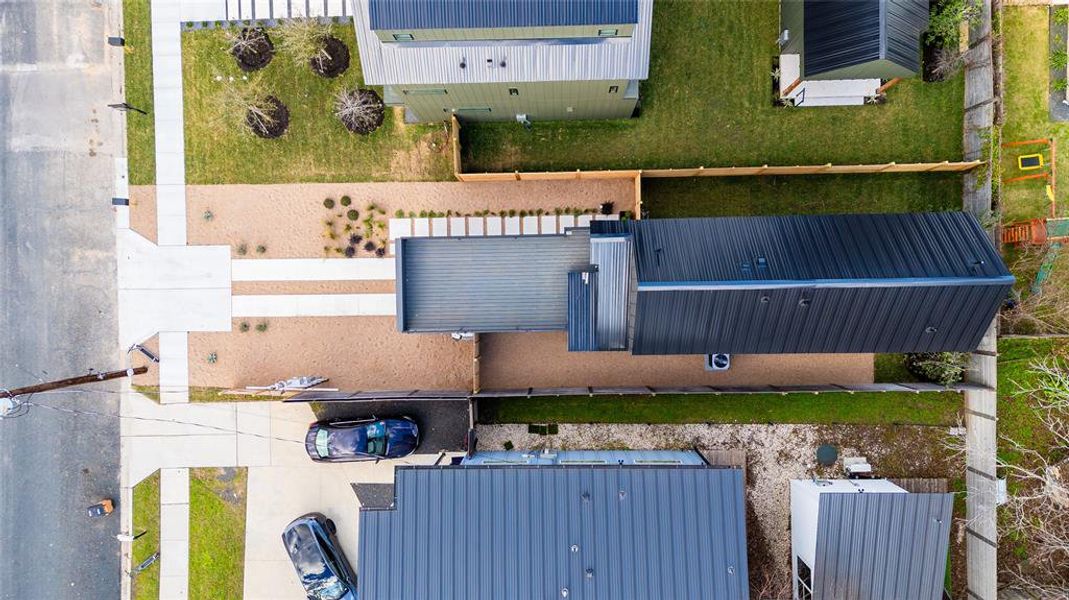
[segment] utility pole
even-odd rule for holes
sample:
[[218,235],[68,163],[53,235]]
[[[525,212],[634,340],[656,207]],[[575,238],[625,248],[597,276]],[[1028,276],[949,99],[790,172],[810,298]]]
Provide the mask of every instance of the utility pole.
[[23,395],[45,392],[67,387],[83,384],[104,381],[147,373],[147,366],[91,374],[69,378],[8,390],[0,389],[0,398],[12,398]]

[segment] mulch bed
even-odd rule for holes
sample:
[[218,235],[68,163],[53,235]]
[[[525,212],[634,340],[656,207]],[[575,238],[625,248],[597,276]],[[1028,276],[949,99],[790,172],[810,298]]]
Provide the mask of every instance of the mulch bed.
[[310,60],[310,65],[314,72],[321,76],[328,78],[333,78],[338,76],[345,72],[349,67],[351,58],[349,49],[346,44],[339,39],[334,37],[328,37],[324,44],[324,50],[327,56],[326,58],[315,57]]
[[263,122],[250,111],[246,116],[246,122],[255,135],[262,138],[269,139],[274,139],[282,136],[288,128],[290,116],[288,107],[274,96],[270,96],[266,99],[274,108],[268,112],[271,118],[270,122]]
[[245,72],[251,72],[261,69],[271,62],[275,53],[274,46],[265,30],[261,28],[243,28],[240,35],[244,39],[251,41],[251,45],[240,48],[233,48],[231,52],[241,70]]

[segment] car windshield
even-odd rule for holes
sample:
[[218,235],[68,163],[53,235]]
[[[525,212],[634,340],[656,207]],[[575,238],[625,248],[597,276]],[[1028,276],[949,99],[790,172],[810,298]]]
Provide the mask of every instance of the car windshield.
[[329,446],[328,442],[329,438],[329,432],[325,429],[320,429],[316,432],[315,441],[315,446],[317,454],[321,457],[327,457],[329,454]]
[[367,449],[366,452],[377,456],[385,456],[387,448],[386,430],[384,422],[375,422],[366,426]]
[[334,572],[324,556],[324,552],[311,529],[306,525],[299,525],[286,532],[285,541],[286,547],[302,583],[309,595],[317,600],[338,600],[344,596],[347,591],[346,587]]

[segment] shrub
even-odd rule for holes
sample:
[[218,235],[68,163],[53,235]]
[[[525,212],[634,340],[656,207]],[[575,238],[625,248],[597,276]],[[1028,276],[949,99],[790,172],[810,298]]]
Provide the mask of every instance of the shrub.
[[346,247],[344,251],[344,256],[348,258],[352,258],[356,255],[356,251],[357,251],[355,246],[349,245],[351,246]]
[[1055,23],[1061,25],[1065,25],[1069,24],[1069,6],[1060,6],[1055,9],[1053,15],[1053,19]]
[[217,362],[218,358],[216,352],[212,352],[208,354],[207,358],[207,362],[210,364],[214,364]]
[[236,251],[237,254],[242,256],[246,255],[248,251],[248,247],[246,243],[242,243],[237,246]]
[[335,205],[335,201],[331,198],[326,198],[323,202],[323,206],[329,210],[329,209],[333,209]]
[[248,322],[244,321],[240,323],[239,327],[239,331],[245,333],[243,332],[248,332],[250,329],[250,325]]
[[970,357],[969,353],[957,352],[941,352],[939,353],[919,353],[907,354],[906,359],[907,369],[916,376],[924,380],[947,386],[960,382],[964,377]]
[[1052,86],[1055,91],[1065,92],[1069,86],[1069,81],[1063,78],[1054,80]]
[[256,324],[256,331],[261,333],[267,331],[268,327],[268,323],[266,321],[262,321]]
[[345,195],[341,197],[340,202],[341,206],[346,207],[350,206],[352,201],[350,197],[346,195]]
[[967,21],[971,23],[977,21],[981,15],[981,6],[977,0],[944,0],[932,8],[926,38],[929,43],[938,44],[948,47],[958,47],[960,40],[960,24]]
[[209,210],[205,210],[203,214],[203,219],[206,221],[211,221],[214,217],[213,213]]
[[259,254],[264,254],[266,251],[266,247],[263,245],[257,245],[255,251]]
[[386,254],[386,248],[383,246],[378,248],[374,251],[376,256],[381,258],[385,256]]
[[1063,71],[1069,66],[1069,52],[1063,51],[1059,51],[1057,52],[1052,52],[1050,56],[1050,65],[1052,69]]
[[347,211],[347,217],[350,221],[354,221],[358,220],[359,216],[359,212],[355,209],[351,209]]
[[373,241],[369,241],[365,243],[363,247],[365,251],[372,252],[376,250],[376,246],[374,242]]
[[398,218],[404,218],[405,216],[405,211],[401,209],[399,209],[395,211],[395,217]]
[[360,234],[354,234],[349,237],[349,244],[353,246],[359,245],[363,238]]

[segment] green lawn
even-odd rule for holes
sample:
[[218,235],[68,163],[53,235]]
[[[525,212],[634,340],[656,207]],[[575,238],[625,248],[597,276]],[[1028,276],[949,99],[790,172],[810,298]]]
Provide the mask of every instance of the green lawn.
[[652,51],[649,78],[642,86],[642,115],[634,120],[552,123],[536,123],[530,133],[513,123],[464,125],[464,171],[552,170],[716,166],[720,165],[857,163],[959,160],[962,154],[963,79],[960,75],[945,83],[927,84],[917,79],[905,81],[890,90],[886,106],[818,108],[780,108],[772,106],[771,73],[779,27],[779,1],[757,0],[744,2],[660,0],[654,4]]
[[333,98],[341,88],[363,85],[352,25],[337,24],[332,32],[349,46],[352,55],[349,70],[335,80],[318,77],[307,66],[296,66],[287,56],[277,55],[267,67],[249,77],[262,77],[272,92],[288,106],[291,117],[289,129],[281,139],[263,140],[235,126],[218,104],[219,90],[228,83],[215,79],[234,77],[240,86],[242,73],[229,53],[222,31],[209,29],[182,32],[182,45],[185,106],[185,120],[187,181],[192,184],[323,182],[452,179],[452,169],[446,125],[405,126],[398,113],[388,109],[384,125],[369,136],[352,135],[333,115]]
[[155,140],[154,136],[152,58],[151,41],[150,0],[123,0],[123,12],[125,47],[124,57],[125,65],[125,102],[147,112],[147,116],[133,111],[126,113],[127,125],[127,144],[129,183],[133,185],[150,185],[155,183]]
[[[1049,72],[1048,67],[1048,8],[1044,6],[1017,7],[1009,6],[1004,9],[1003,25],[1005,86],[1004,96],[1005,120],[1002,131],[1003,142],[1053,137],[1059,140],[1058,161],[1061,165],[1056,186],[1061,193],[1062,215],[1066,214],[1065,190],[1069,190],[1069,123],[1054,123],[1049,120],[1048,107]],[[1049,209],[1042,180],[1010,183],[1003,187],[1003,222],[1048,216]],[[1003,150],[1003,168],[1005,177],[1024,173],[1016,172],[1016,158],[1019,154],[1043,151],[1038,145],[1021,148],[1008,148]]]
[[810,423],[907,424],[950,425],[955,423],[963,402],[961,395],[954,392],[917,394],[888,392],[886,393],[758,394],[623,396],[536,397],[532,398],[480,399],[478,405],[480,423]]
[[[159,538],[160,530],[160,475],[158,471],[134,486],[133,494],[134,498],[133,533],[147,532],[132,543],[132,567],[136,567],[160,548]],[[159,600],[159,563],[158,561],[133,579],[132,589],[135,600]]]
[[643,207],[653,217],[663,218],[674,217],[772,215],[859,212],[912,212],[960,210],[962,201],[962,175],[949,174],[909,174],[758,177],[642,178]]
[[[190,599],[238,598],[242,597],[247,468],[219,469],[190,469],[190,528],[189,595]],[[134,487],[134,533],[147,532],[133,543],[133,567],[160,549],[160,475],[158,471]],[[156,600],[159,596],[159,561],[133,579],[133,595],[136,600]]]
[[191,469],[190,488],[190,567],[189,590],[191,599],[242,598],[243,587],[247,470],[243,468],[217,469]]

